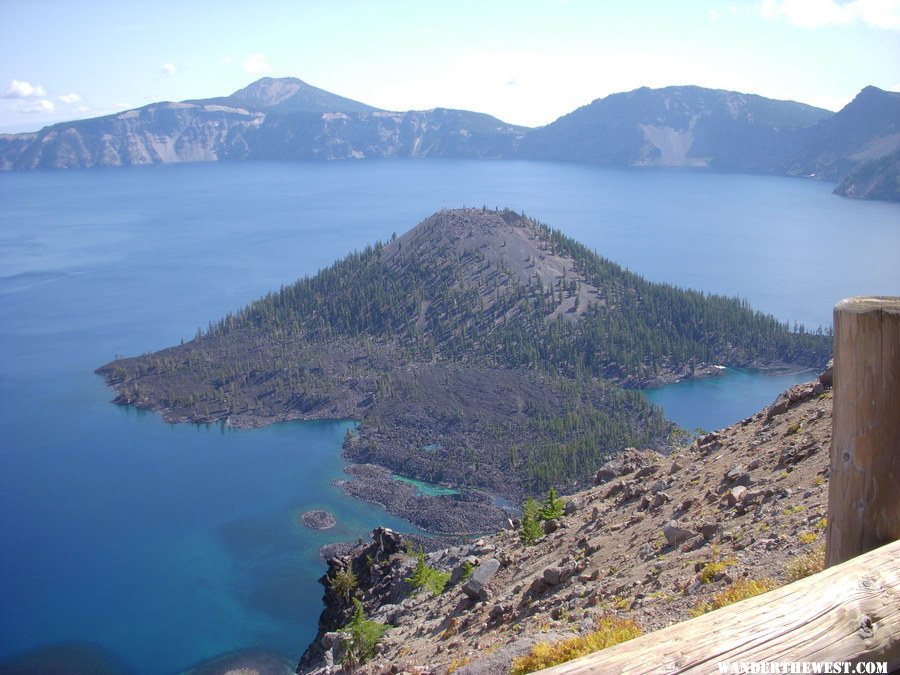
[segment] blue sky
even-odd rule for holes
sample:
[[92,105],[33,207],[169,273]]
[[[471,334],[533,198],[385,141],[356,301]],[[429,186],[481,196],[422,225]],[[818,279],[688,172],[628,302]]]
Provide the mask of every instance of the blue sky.
[[605,0],[429,1],[380,0],[206,1],[0,0],[0,131],[25,131],[58,121],[96,116],[161,100],[178,100],[226,95],[263,76],[294,76],[333,92],[383,108],[397,110],[451,107],[487,112],[509,122],[532,126],[545,124],[598,97],[639,87],[690,84],[741,91],[839,109],[867,84],[900,91],[900,0],[685,0],[610,2]]

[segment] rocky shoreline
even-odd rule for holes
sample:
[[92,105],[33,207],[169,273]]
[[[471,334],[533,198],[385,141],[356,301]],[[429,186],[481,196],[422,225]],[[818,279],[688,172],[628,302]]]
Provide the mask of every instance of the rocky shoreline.
[[372,464],[352,464],[344,469],[351,476],[351,480],[340,479],[334,482],[346,494],[381,506],[389,512],[410,522],[422,530],[443,535],[462,536],[496,531],[505,526],[507,519],[506,511],[494,504],[492,496],[480,490],[461,489],[460,494],[435,496],[421,494],[413,485],[394,479],[390,471],[380,466]]
[[[526,494],[523,490],[500,474],[493,475],[486,466],[480,479],[472,476],[473,483],[484,486],[488,490],[468,489],[461,484],[461,495],[435,497],[421,494],[412,486],[393,479],[389,469],[398,470],[397,463],[403,461],[404,457],[394,458],[388,454],[371,452],[372,445],[384,447],[399,447],[415,445],[425,438],[440,438],[443,430],[425,415],[416,415],[412,426],[409,419],[399,420],[402,410],[390,410],[388,418],[380,417],[377,426],[368,421],[370,411],[356,395],[333,399],[325,406],[287,411],[258,409],[209,420],[195,419],[184,411],[160,405],[154,400],[128,398],[120,393],[113,401],[120,405],[131,405],[156,412],[168,423],[189,422],[199,424],[218,422],[234,428],[250,429],[288,421],[341,420],[357,419],[360,423],[358,434],[344,443],[341,452],[343,458],[352,462],[346,469],[353,479],[335,481],[345,494],[383,507],[392,515],[403,518],[424,531],[454,537],[492,532],[505,525],[507,514],[493,503],[493,493],[517,504]],[[691,369],[687,367],[661,373],[651,380],[626,380],[619,383],[630,388],[655,388],[683,381],[724,375],[726,368],[718,365],[699,365]],[[402,470],[411,477],[431,482],[436,477],[414,463],[405,462]],[[745,367],[775,372],[806,370],[795,365],[778,363],[764,365],[750,364]],[[108,384],[119,391],[121,383],[115,381],[109,373],[104,373]],[[324,529],[303,520],[304,524],[315,529]]]

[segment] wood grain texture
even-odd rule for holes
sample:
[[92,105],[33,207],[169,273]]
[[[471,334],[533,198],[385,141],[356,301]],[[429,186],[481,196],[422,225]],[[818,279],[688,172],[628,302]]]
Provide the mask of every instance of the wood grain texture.
[[774,661],[871,661],[888,663],[888,672],[900,666],[900,540],[889,544],[802,580],[696,618],[540,672],[558,674],[677,673],[717,673],[719,663]]
[[837,564],[900,537],[900,297],[857,297],[841,301],[834,308],[834,403],[826,546],[826,566]]

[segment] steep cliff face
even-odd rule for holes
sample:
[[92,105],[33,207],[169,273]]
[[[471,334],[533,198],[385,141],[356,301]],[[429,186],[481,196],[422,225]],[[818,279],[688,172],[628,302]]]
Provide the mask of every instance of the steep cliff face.
[[[391,554],[384,556],[386,533],[377,529],[372,543],[330,560],[328,572],[322,579],[325,605],[316,642],[308,648],[297,672],[321,672],[327,658],[340,658],[346,639],[339,630],[349,622],[351,597],[359,598],[368,619],[389,625],[364,672],[475,673],[507,673],[511,662],[540,642],[553,642],[591,632],[601,617],[632,620],[646,633],[709,610],[729,591],[786,584],[822,567],[831,426],[830,370],[817,380],[788,390],[768,408],[735,425],[707,435],[665,457],[649,451],[632,450],[598,468],[594,487],[568,497],[562,517],[544,523],[542,536],[532,545],[525,545],[516,526],[464,545],[435,551],[425,557],[427,565],[450,576],[445,590],[438,595],[405,582],[415,562],[398,535],[389,535]],[[353,569],[359,582],[349,593],[336,597],[341,571]]]
[[522,128],[509,125],[489,116],[465,111],[437,109],[429,111],[352,113],[339,112],[316,114],[306,113],[270,114],[263,124],[245,134],[244,140],[248,148],[246,159],[329,159],[454,157],[475,159],[498,158],[514,154],[524,133]]
[[160,103],[110,116],[79,122],[54,125],[29,136],[27,144],[17,137],[5,137],[7,142],[0,142],[0,169],[66,168],[100,166],[126,166],[172,162],[212,161],[224,159],[243,159],[248,149],[242,137],[247,130],[254,128],[264,121],[266,115],[242,109],[212,104],[203,106],[189,103]]
[[834,191],[838,195],[856,198],[869,199],[876,199],[888,201],[900,201],[900,149],[882,158],[865,162],[844,177]]

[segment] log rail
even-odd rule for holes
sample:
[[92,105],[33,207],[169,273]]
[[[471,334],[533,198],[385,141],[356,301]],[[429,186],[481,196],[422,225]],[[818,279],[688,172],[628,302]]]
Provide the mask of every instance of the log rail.
[[888,662],[887,672],[900,668],[900,540],[811,576],[769,592],[540,672],[557,674],[678,673],[718,673],[720,663],[733,664],[752,662]]

